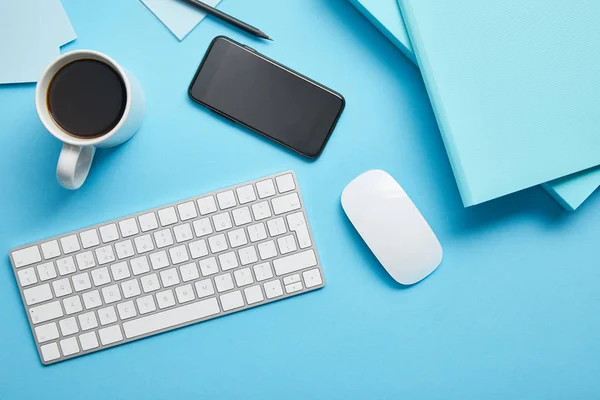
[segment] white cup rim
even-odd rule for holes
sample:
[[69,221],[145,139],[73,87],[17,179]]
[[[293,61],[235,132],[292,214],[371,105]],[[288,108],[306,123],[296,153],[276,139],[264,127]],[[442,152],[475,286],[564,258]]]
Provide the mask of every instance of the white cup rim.
[[[92,50],[83,49],[68,52],[58,57],[47,66],[41,76],[36,87],[35,100],[37,113],[45,128],[54,136],[61,141],[76,146],[87,146],[99,144],[109,139],[119,131],[125,122],[130,111],[132,102],[131,93],[131,84],[125,71],[119,64],[110,57],[100,52]],[[126,103],[124,111],[117,125],[107,133],[101,136],[93,138],[78,138],[67,133],[56,122],[52,117],[47,106],[47,93],[50,82],[56,73],[63,67],[71,62],[87,58],[91,58],[105,63],[112,67],[117,72],[124,83],[126,91]]]

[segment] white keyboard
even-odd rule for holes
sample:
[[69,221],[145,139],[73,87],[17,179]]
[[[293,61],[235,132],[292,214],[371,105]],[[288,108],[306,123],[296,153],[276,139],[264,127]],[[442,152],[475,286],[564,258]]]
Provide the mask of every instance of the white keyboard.
[[47,365],[159,333],[292,296],[323,287],[325,283],[295,176],[292,170],[203,195],[13,249],[9,255],[42,363]]

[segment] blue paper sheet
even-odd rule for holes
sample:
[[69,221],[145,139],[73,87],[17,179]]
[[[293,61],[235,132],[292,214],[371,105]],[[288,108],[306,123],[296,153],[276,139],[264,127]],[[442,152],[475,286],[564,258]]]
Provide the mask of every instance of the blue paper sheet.
[[[169,28],[174,35],[181,41],[205,18],[206,14],[195,7],[181,0],[141,0],[150,11]],[[218,5],[221,0],[203,0],[204,3],[214,7]]]

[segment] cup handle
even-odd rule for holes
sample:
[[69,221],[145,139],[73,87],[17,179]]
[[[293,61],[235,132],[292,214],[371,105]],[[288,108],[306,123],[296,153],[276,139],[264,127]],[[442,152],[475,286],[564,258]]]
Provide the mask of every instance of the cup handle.
[[59,158],[57,168],[57,178],[59,183],[64,187],[71,190],[76,190],[82,186],[88,175],[94,156],[96,149],[94,146],[75,146],[64,143]]

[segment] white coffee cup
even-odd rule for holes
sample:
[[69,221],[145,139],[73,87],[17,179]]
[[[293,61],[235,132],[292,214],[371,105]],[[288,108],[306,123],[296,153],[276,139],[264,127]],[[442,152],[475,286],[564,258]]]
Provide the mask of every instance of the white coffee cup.
[[[145,113],[145,98],[141,86],[135,77],[111,58],[99,52],[88,50],[77,50],[63,54],[51,63],[44,71],[36,86],[35,100],[38,116],[47,130],[58,139],[64,143],[59,158],[56,172],[58,181],[65,188],[75,190],[82,186],[88,175],[95,153],[96,147],[114,147],[128,140],[140,129]],[[105,134],[92,138],[81,138],[71,135],[58,125],[51,115],[47,102],[48,89],[56,73],[68,64],[81,59],[90,59],[100,61],[110,66],[118,73],[124,84],[126,92],[126,103],[123,115],[114,128]]]

